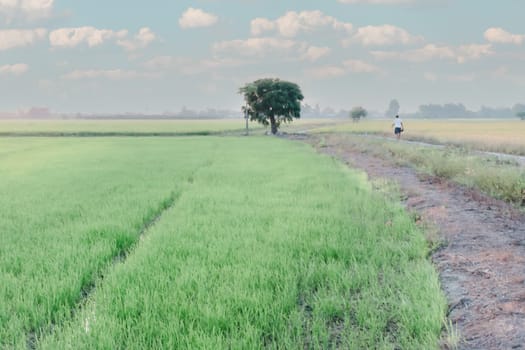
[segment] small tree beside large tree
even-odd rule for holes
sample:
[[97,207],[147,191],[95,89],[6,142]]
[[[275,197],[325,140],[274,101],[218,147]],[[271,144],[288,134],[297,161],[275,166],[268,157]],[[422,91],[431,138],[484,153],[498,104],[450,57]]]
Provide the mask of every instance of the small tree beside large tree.
[[400,107],[399,103],[396,99],[392,99],[390,103],[388,109],[385,113],[385,115],[387,118],[391,118],[399,114]]
[[242,110],[249,115],[250,121],[256,121],[266,126],[270,125],[272,134],[276,134],[281,124],[293,121],[294,118],[300,118],[301,106],[301,102],[304,97],[298,85],[294,83],[280,80],[275,78],[267,78],[257,80],[240,88],[239,92],[244,95],[246,105]]
[[354,122],[357,122],[362,118],[366,117],[368,113],[363,107],[358,106],[353,108],[350,113],[350,116]]

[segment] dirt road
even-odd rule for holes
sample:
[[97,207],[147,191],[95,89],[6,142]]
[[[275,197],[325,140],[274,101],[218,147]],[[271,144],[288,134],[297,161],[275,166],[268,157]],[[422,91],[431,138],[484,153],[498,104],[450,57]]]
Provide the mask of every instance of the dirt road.
[[336,157],[353,167],[362,169],[367,172],[370,178],[384,178],[396,181],[405,197],[405,203],[408,210],[418,213],[422,222],[429,223],[436,228],[444,244],[433,254],[432,259],[438,269],[443,290],[449,301],[449,318],[460,333],[461,339],[458,349],[525,349],[525,216],[505,203],[488,197],[474,191],[431,177],[420,175],[413,168],[399,167],[388,161],[360,152],[340,138],[324,134],[321,148],[319,137],[312,135],[287,136],[310,144],[320,152]]

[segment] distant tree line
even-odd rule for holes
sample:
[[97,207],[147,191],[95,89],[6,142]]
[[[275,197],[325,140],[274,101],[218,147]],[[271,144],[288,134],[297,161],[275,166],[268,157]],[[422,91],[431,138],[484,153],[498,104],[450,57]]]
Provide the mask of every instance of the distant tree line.
[[[51,119],[55,118],[64,119],[178,119],[210,119],[233,118],[244,118],[241,110],[218,109],[210,108],[202,110],[195,110],[183,107],[178,112],[168,111],[161,113],[79,113],[63,114],[51,111],[46,107],[34,107],[27,110],[21,110],[17,112],[0,112],[0,119],[10,119],[14,118],[21,119]],[[449,103],[445,104],[421,104],[416,112],[408,113],[402,110],[403,117],[414,118],[518,118],[525,120],[525,104],[518,103],[511,107],[501,107],[497,108],[484,106],[477,111],[468,110],[462,103]],[[302,103],[300,112],[301,118],[348,118],[351,113],[351,109],[335,109],[329,106],[311,105],[307,103]],[[368,118],[391,118],[400,113],[400,103],[394,98],[384,111],[376,111],[368,109]]]
[[461,103],[456,104],[450,103],[448,104],[433,104],[421,105],[416,115],[419,117],[430,118],[513,118],[518,117],[523,113],[525,113],[525,104],[516,104],[511,108],[497,108],[482,106],[479,111],[470,111]]
[[[516,104],[512,107],[499,107],[499,108],[483,106],[477,111],[468,110],[462,103],[448,103],[446,104],[428,104],[420,105],[417,111],[413,113],[402,112],[405,117],[416,118],[510,118],[514,118],[518,117],[525,120],[525,104]],[[313,106],[302,104],[301,116],[305,118],[347,118],[352,115],[352,110],[348,110],[344,109],[336,110],[330,107],[321,108],[318,104]],[[391,118],[400,113],[400,104],[396,99],[392,99],[385,112],[368,111],[368,115],[373,118],[383,118],[381,117]]]

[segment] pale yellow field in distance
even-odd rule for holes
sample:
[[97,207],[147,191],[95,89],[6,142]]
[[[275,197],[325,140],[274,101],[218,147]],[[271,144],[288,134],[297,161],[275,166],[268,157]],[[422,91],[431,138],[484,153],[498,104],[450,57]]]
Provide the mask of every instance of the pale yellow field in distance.
[[[525,154],[525,121],[517,120],[418,120],[404,119],[405,132],[401,135],[404,139],[417,140],[424,140],[442,143],[464,144],[478,149],[495,151],[507,153]],[[355,123],[349,121],[334,127],[322,128],[318,131],[328,132],[332,131],[339,132],[375,133],[393,136],[391,120],[365,120]]]
[[[243,133],[245,128],[245,119],[237,119],[181,120],[6,120],[0,120],[0,134],[19,133],[37,134],[42,133],[102,133],[141,134],[156,133],[160,134],[195,133],[218,133],[228,131]],[[525,122],[518,120],[418,120],[404,119],[405,129],[403,139],[422,140],[441,143],[463,144],[478,149],[525,155]],[[286,132],[345,132],[381,134],[392,137],[391,120],[375,120],[365,119],[358,123],[354,123],[347,119],[323,119],[299,119],[290,124],[283,124],[279,130]],[[258,124],[250,121],[249,126],[251,134],[263,134],[268,129]]]

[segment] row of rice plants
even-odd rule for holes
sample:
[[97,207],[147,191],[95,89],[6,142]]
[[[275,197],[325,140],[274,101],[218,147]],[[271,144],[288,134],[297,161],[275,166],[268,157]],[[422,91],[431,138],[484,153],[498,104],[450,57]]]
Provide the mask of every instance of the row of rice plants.
[[[213,147],[213,142],[195,142],[185,139],[55,139],[7,138],[0,141],[0,348],[24,348],[37,337],[71,317],[71,311],[90,289],[97,278],[117,256],[124,254],[137,240],[143,227],[173,202],[183,189],[192,173],[207,162],[207,154]],[[190,156],[193,152],[199,153],[197,157]]]
[[[123,348],[127,349],[168,348],[193,349],[331,348],[424,349],[436,348],[443,324],[446,305],[440,290],[436,273],[426,257],[427,245],[421,233],[401,207],[372,190],[364,175],[351,171],[329,158],[316,155],[309,147],[272,138],[222,139],[215,143],[212,160],[197,172],[178,200],[149,231],[124,262],[114,267],[71,321],[40,338],[37,347],[44,349],[62,349]],[[205,148],[195,148],[191,157],[208,158]],[[172,160],[176,164],[182,153],[177,153]]]

